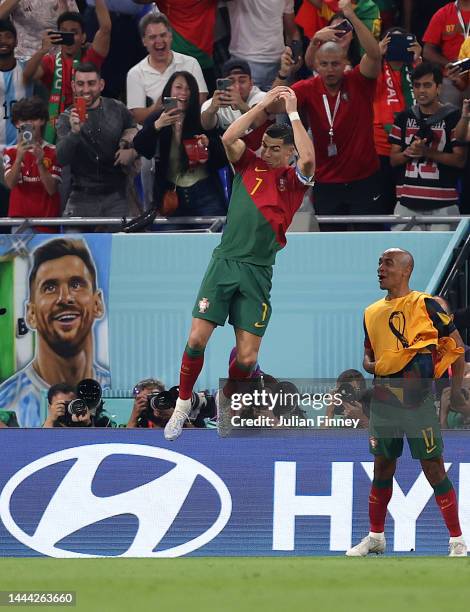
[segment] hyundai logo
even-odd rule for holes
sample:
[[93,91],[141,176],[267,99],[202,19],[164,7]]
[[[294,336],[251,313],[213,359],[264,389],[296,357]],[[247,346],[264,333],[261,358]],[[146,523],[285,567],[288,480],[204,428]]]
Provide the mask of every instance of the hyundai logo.
[[[152,446],[131,444],[96,444],[65,449],[45,456],[27,465],[12,476],[5,486],[0,496],[0,517],[7,530],[19,541],[30,548],[47,556],[63,558],[86,558],[106,555],[91,555],[57,548],[56,544],[78,530],[109,518],[125,514],[131,514],[138,518],[138,527],[133,541],[121,557],[178,557],[198,549],[214,539],[223,529],[231,516],[232,504],[230,493],[222,480],[212,470],[195,460],[179,453]],[[92,493],[93,480],[101,463],[111,455],[122,455],[155,458],[176,464],[168,472],[152,481],[119,494],[100,498]],[[17,524],[12,516],[10,507],[12,495],[23,481],[43,469],[71,459],[76,460],[57,488],[42,515],[33,535],[28,535]],[[216,520],[205,532],[187,542],[165,550],[154,551],[174,522],[191,490],[197,477],[205,479],[215,490],[220,500],[220,511]]]

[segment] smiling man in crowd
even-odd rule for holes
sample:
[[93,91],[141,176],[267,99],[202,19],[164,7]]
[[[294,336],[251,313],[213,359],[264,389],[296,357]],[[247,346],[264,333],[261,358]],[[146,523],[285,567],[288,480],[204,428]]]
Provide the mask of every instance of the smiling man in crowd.
[[84,241],[67,239],[54,239],[43,244],[35,250],[29,278],[29,300],[26,306],[26,320],[29,328],[36,331],[36,354],[32,361],[2,384],[0,388],[0,406],[5,410],[15,411],[20,427],[41,427],[40,411],[41,390],[46,390],[52,385],[60,382],[75,385],[84,378],[94,378],[104,387],[110,387],[110,373],[94,363],[93,323],[104,315],[104,304],[101,290],[97,286],[96,268]]

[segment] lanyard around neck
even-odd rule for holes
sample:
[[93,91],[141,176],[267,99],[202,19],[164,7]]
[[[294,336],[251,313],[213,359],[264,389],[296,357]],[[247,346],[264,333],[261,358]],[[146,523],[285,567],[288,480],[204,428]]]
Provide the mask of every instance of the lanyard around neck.
[[455,5],[456,10],[458,19],[463,31],[465,39],[469,38],[470,36],[470,20],[468,24],[465,24],[462,12],[460,11],[458,0],[456,0]]
[[334,122],[339,109],[341,98],[341,91],[339,91],[336,98],[336,101],[334,111],[332,116],[328,98],[326,94],[323,94],[323,100],[326,113],[328,121],[330,126],[330,130],[329,132],[330,136],[333,136],[334,128]]

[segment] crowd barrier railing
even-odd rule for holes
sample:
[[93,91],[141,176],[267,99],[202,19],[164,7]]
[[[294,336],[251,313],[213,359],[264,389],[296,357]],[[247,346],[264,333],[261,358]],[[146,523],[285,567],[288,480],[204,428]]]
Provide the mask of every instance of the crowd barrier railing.
[[[421,215],[401,217],[396,215],[380,215],[376,216],[360,215],[349,216],[345,215],[339,216],[322,216],[314,216],[320,225],[325,224],[369,224],[386,225],[405,224],[404,232],[417,224],[457,224],[463,220],[470,219],[470,215],[452,216],[439,216]],[[0,217],[0,227],[15,227],[15,233],[20,233],[32,227],[41,225],[71,227],[106,226],[121,226],[123,221],[127,223],[137,219],[133,217],[119,218],[86,217],[20,218]],[[217,217],[172,217],[168,218],[158,217],[151,224],[163,229],[167,226],[188,226],[188,230],[184,229],[182,231],[191,230],[191,226],[196,226],[196,231],[215,232],[220,232],[227,217],[221,216]]]

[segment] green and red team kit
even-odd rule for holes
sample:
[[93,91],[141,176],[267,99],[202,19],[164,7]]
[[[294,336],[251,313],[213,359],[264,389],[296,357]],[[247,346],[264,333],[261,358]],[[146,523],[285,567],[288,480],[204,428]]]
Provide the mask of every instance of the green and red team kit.
[[193,316],[211,321],[222,326],[228,315],[230,324],[259,336],[264,335],[271,313],[270,296],[272,273],[272,267],[275,262],[276,253],[286,245],[286,232],[296,211],[300,206],[308,186],[301,181],[296,167],[271,168],[251,150],[247,148],[238,162],[233,164],[236,171],[226,225],[220,244],[215,250],[201,285],[193,311]]

